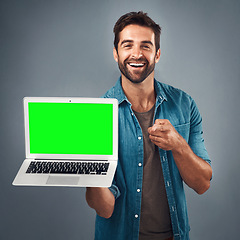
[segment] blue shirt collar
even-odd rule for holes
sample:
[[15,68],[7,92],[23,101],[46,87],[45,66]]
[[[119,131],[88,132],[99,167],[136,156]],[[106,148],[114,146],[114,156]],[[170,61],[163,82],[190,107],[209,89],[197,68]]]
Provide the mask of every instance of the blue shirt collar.
[[[114,87],[114,97],[118,100],[119,104],[119,105],[124,101],[128,102],[131,106],[131,104],[127,98],[122,88],[121,81],[121,76],[116,83]],[[165,99],[167,102],[167,98],[164,92],[160,82],[158,82],[155,78],[154,80],[154,86],[156,94],[156,107],[158,107]]]
[[120,105],[123,101],[127,101],[130,105],[131,104],[127,98],[122,88],[121,82],[121,78],[120,76],[114,87],[114,97],[118,100],[119,104]]
[[167,102],[167,98],[163,90],[161,83],[159,82],[155,79],[154,80],[154,87],[156,95],[156,109],[165,99]]

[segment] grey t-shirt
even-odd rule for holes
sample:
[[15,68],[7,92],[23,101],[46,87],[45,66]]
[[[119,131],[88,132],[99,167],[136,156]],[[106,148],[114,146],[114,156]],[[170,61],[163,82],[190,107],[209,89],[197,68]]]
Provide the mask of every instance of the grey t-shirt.
[[154,114],[155,106],[147,112],[139,113],[134,111],[137,118],[142,129],[144,145],[144,156],[143,177],[142,200],[141,208],[140,227],[139,240],[161,240],[169,238],[173,236],[169,208],[166,193],[162,171],[158,147],[149,140],[148,128],[153,125],[153,118]]

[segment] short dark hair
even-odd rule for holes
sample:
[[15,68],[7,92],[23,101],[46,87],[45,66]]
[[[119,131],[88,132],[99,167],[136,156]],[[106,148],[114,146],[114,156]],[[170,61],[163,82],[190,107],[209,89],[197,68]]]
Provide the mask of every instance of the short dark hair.
[[155,40],[156,52],[160,47],[160,41],[161,27],[157,24],[145,13],[141,11],[137,12],[130,12],[120,17],[116,23],[114,27],[113,31],[115,35],[114,42],[114,46],[117,51],[118,49],[119,37],[119,33],[127,26],[133,24],[141,26],[148,27],[152,29],[155,35]]

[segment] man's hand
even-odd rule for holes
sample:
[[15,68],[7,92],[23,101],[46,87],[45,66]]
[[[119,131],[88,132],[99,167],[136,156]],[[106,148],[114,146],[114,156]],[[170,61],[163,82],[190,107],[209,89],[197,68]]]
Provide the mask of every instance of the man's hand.
[[157,119],[152,127],[148,128],[149,137],[153,143],[163,150],[172,150],[172,151],[176,150],[181,147],[183,139],[182,137],[176,130],[170,122],[169,120],[165,119]]
[[153,143],[163,150],[171,150],[173,155],[174,160],[183,179],[187,185],[195,190],[199,194],[203,194],[210,186],[210,181],[212,174],[212,170],[210,165],[205,161],[194,153],[184,138],[180,135],[169,121],[165,119],[157,119],[152,127],[148,128],[149,137]]

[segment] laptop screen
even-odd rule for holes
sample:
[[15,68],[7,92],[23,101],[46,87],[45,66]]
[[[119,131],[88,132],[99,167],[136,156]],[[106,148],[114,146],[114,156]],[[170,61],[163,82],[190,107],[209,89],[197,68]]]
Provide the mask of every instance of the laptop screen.
[[87,103],[65,102],[28,102],[29,139],[30,149],[30,154],[61,154],[94,155],[113,155],[113,104],[109,103]]

